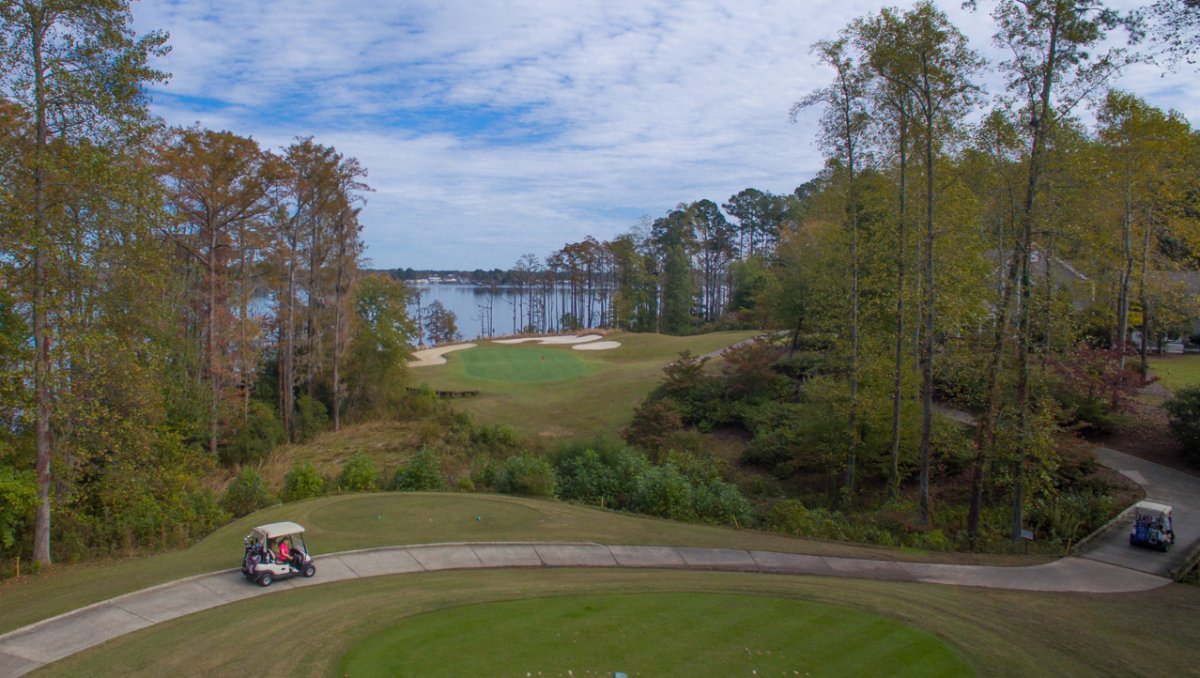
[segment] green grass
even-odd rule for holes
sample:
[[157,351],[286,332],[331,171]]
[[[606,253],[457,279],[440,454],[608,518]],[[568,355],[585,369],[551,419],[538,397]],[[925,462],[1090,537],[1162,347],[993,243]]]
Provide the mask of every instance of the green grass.
[[954,554],[920,555],[879,547],[796,539],[770,533],[679,523],[556,502],[488,495],[419,493],[380,493],[325,497],[266,509],[226,526],[189,549],[130,560],[56,566],[46,573],[0,583],[0,633],[108,598],[191,575],[240,566],[242,539],[253,525],[291,519],[307,527],[306,540],[314,555],[378,546],[448,542],[527,541],[589,541],[597,543],[740,548],[865,558],[1008,564],[1042,562],[1036,559]]
[[[282,591],[184,617],[122,637],[52,665],[38,675],[219,676],[268,671],[279,676],[342,676],[341,660],[364,643],[426,614],[507,601],[542,599],[549,609],[561,609],[548,599],[559,597],[672,594],[762,596],[780,601],[833,606],[835,620],[853,610],[932,634],[979,676],[1192,675],[1200,664],[1200,646],[1195,641],[1194,612],[1200,608],[1200,588],[1175,585],[1144,593],[1116,595],[1040,594],[896,582],[706,572],[522,569],[431,573],[383,577]],[[835,643],[846,626],[830,625],[814,639],[828,641],[830,651],[854,655],[860,647]],[[523,676],[534,667],[511,665],[498,655],[493,670],[466,675]],[[657,632],[630,641],[629,647],[644,651],[658,644]],[[472,645],[489,641],[462,633],[460,652],[473,653]],[[563,675],[569,666],[542,668],[542,676]],[[889,671],[847,671],[844,675],[886,675]],[[749,671],[724,673],[703,671],[691,675],[749,675]],[[419,675],[465,675],[444,670]],[[840,675],[819,669],[811,675]],[[601,668],[624,670],[615,663]],[[697,621],[683,617],[683,626]]]
[[[480,396],[456,401],[456,405],[484,424],[506,423],[522,434],[551,440],[614,434],[629,424],[635,407],[658,382],[663,367],[684,350],[703,355],[756,335],[751,330],[680,337],[653,334],[613,333],[604,338],[621,342],[620,348],[596,352],[574,351],[568,346],[540,346],[483,344],[475,348],[447,354],[447,365],[412,369],[411,378],[414,383],[425,383],[436,390],[457,391],[480,391]],[[560,381],[535,381],[537,363],[544,354],[548,363],[565,355],[588,371]],[[509,354],[517,368],[506,372],[511,376],[506,380],[498,380],[501,370],[489,356],[481,377],[474,355],[478,353],[488,356]]]
[[1158,376],[1162,384],[1172,391],[1177,391],[1184,387],[1200,385],[1200,355],[1191,355],[1159,356],[1150,358],[1150,365],[1154,374]]
[[463,373],[469,378],[487,381],[511,383],[544,383],[573,380],[587,375],[599,368],[599,361],[588,361],[580,358],[580,353],[561,346],[509,346],[490,344],[463,351],[458,357],[463,362]]
[[346,654],[337,673],[357,677],[416,675],[450,675],[473,676],[531,673],[550,675],[606,676],[616,668],[633,676],[674,676],[793,675],[794,671],[832,675],[951,676],[973,674],[959,656],[936,637],[880,616],[825,604],[758,596],[666,593],[647,593],[639,595],[564,596],[465,606],[414,616],[365,639]]

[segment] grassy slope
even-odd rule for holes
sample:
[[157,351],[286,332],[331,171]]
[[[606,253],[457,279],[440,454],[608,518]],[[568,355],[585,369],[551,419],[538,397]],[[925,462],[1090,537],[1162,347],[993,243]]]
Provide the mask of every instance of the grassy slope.
[[945,562],[1032,563],[1041,561],[1016,557],[974,556],[963,554],[931,554],[841,543],[793,539],[775,534],[688,524],[605,511],[556,502],[472,494],[381,493],[327,497],[265,509],[221,529],[188,550],[126,561],[55,567],[50,573],[0,584],[0,633],[64,612],[125,593],[191,575],[240,566],[243,537],[253,525],[292,519],[307,527],[306,541],[314,554],[389,545],[466,541],[589,541],[602,543],[740,548],[879,559],[934,560]]
[[[118,667],[122,676],[230,675],[249,666],[269,667],[279,675],[336,675],[341,656],[360,643],[416,614],[487,602],[559,596],[654,593],[748,594],[831,604],[881,616],[930,632],[950,645],[978,674],[999,676],[1190,675],[1200,663],[1200,648],[1194,641],[1194,613],[1200,606],[1200,588],[1173,585],[1144,594],[1110,595],[1036,594],[892,582],[698,572],[583,570],[501,570],[392,576],[300,589],[218,608],[126,636],[51,666],[45,675],[91,675],[100,667]],[[517,670],[492,675],[524,675],[528,668],[508,667]],[[478,639],[462,637],[464,647]]]
[[524,351],[542,351],[547,355],[568,350],[595,371],[591,374],[572,380],[546,383],[528,382],[505,382],[476,379],[468,375],[464,356],[474,349],[447,355],[447,365],[412,369],[413,383],[425,383],[437,390],[479,390],[481,395],[457,403],[479,422],[487,424],[502,423],[512,426],[521,434],[553,439],[594,436],[600,433],[614,434],[629,423],[634,408],[658,381],[663,366],[684,350],[705,354],[753,336],[753,331],[713,333],[689,337],[674,337],[652,334],[612,333],[605,338],[621,342],[621,348],[605,351],[574,351],[568,346],[525,347]]

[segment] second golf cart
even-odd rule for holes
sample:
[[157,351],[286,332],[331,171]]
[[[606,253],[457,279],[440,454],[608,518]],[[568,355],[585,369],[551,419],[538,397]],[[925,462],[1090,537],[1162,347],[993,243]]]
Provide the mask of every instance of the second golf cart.
[[1139,501],[1134,508],[1134,520],[1129,539],[1131,545],[1152,548],[1166,552],[1175,540],[1172,517],[1172,508],[1165,504],[1149,501]]
[[316,569],[303,538],[304,528],[295,522],[279,522],[253,528],[251,533],[244,538],[245,548],[241,572],[248,579],[266,587],[275,580],[300,575],[311,577],[315,575]]

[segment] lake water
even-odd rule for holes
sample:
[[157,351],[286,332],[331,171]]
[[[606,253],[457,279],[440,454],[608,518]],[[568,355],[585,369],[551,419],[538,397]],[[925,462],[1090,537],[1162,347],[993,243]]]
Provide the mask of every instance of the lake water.
[[472,339],[490,336],[500,336],[516,334],[517,324],[514,320],[514,308],[519,314],[521,306],[516,291],[510,288],[493,288],[462,284],[408,284],[415,295],[420,294],[419,306],[416,302],[409,304],[410,317],[418,318],[418,310],[422,311],[435,301],[441,302],[444,307],[455,314],[458,330],[464,339]]

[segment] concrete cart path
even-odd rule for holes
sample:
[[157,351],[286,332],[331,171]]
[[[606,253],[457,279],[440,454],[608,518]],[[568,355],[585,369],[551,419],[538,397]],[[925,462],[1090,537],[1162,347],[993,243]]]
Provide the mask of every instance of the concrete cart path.
[[264,589],[245,580],[238,569],[210,573],[131,593],[55,617],[0,636],[0,676],[19,676],[44,665],[109,640],[159,623],[228,603],[302,587],[375,576],[438,571],[496,568],[652,568],[809,575],[918,582],[1029,591],[1109,593],[1143,591],[1171,583],[1169,579],[1091,560],[1066,558],[1047,564],[1028,567],[998,567],[883,561],[729,549],[606,545],[587,543],[465,543],[387,547],[326,555],[316,558],[318,574],[312,579],[297,578],[281,580]]
[[1102,533],[1096,536],[1081,549],[1081,557],[1161,576],[1169,576],[1174,569],[1182,565],[1188,554],[1200,541],[1200,478],[1109,448],[1095,447],[1094,451],[1099,461],[1105,466],[1118,471],[1144,488],[1147,500],[1157,501],[1172,506],[1176,542],[1168,553],[1129,546],[1129,535],[1133,520],[1131,512],[1116,521]]

